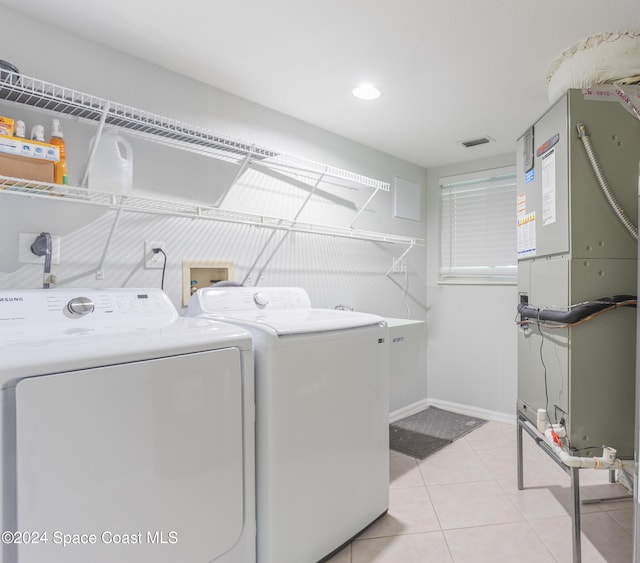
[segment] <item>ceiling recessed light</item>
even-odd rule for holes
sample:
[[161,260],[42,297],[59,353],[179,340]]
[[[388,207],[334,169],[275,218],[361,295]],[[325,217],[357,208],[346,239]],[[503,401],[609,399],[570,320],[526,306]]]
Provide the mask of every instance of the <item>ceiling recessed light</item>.
[[378,98],[381,94],[380,90],[374,86],[370,84],[362,84],[352,90],[352,94],[357,98],[363,100],[374,100]]

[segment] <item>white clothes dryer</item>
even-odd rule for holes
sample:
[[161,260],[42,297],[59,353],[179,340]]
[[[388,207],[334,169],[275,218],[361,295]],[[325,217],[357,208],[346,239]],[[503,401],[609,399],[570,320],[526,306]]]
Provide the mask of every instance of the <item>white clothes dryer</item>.
[[2,436],[2,563],[255,563],[254,421],[253,355],[250,334],[236,326],[179,316],[167,296],[157,289],[51,289],[0,291],[0,421]]
[[258,563],[314,563],[332,554],[388,509],[388,331],[382,318],[371,314],[313,308],[306,292],[300,288],[212,287],[198,290],[189,301],[188,315],[232,322],[250,331],[254,342],[256,378],[256,442]]

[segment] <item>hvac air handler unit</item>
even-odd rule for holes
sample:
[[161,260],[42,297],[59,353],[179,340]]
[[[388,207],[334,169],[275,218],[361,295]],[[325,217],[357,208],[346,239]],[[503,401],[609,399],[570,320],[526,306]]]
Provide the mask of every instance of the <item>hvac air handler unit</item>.
[[580,456],[597,456],[604,445],[617,449],[617,458],[634,458],[635,321],[638,163],[640,155],[640,123],[634,113],[638,90],[631,87],[598,86],[587,90],[569,89],[518,142],[518,324],[518,415],[537,425],[538,409],[544,409],[549,423],[565,426],[567,436],[561,439],[568,450]]
[[522,436],[524,430],[571,476],[573,562],[581,562],[579,468],[608,469],[611,482],[617,477],[632,488],[631,470],[634,456],[638,187],[638,167],[640,156],[640,88],[629,86],[599,85],[586,89],[570,89],[518,140],[517,159],[518,204],[517,208],[518,298],[516,317],[518,329],[517,469],[518,489],[524,489]]

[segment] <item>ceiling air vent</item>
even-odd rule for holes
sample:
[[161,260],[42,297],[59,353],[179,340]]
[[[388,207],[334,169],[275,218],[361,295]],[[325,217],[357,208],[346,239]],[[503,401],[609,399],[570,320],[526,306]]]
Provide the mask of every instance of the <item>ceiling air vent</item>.
[[488,143],[492,140],[488,137],[482,137],[475,139],[461,142],[463,146],[467,148]]

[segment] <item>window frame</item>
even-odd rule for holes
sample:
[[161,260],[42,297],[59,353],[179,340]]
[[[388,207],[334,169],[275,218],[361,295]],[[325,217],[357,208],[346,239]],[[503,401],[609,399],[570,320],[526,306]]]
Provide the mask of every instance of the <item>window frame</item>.
[[[440,212],[438,284],[511,285],[517,285],[517,253],[516,242],[517,232],[516,209],[517,192],[516,169],[514,165],[439,178],[440,195]],[[464,257],[465,251],[469,256],[474,250],[474,242],[468,232],[464,233],[464,227],[470,227],[470,218],[475,214],[476,229],[480,225],[481,231],[473,237],[480,241],[475,251],[481,251],[487,263],[469,264],[469,258]],[[503,249],[504,234],[513,228],[513,243],[512,262],[509,258],[511,245]],[[499,233],[500,238],[497,252],[492,255],[490,250],[492,242],[490,238],[496,239]],[[489,213],[493,208],[494,214],[493,221],[498,220],[497,232],[491,232],[491,217]],[[456,195],[458,196],[457,221],[453,216]],[[490,207],[491,199],[498,204],[497,208]],[[501,190],[491,194],[492,188]],[[476,191],[478,197],[471,194]],[[460,242],[456,246],[454,239]],[[496,265],[491,265],[492,259]]]

